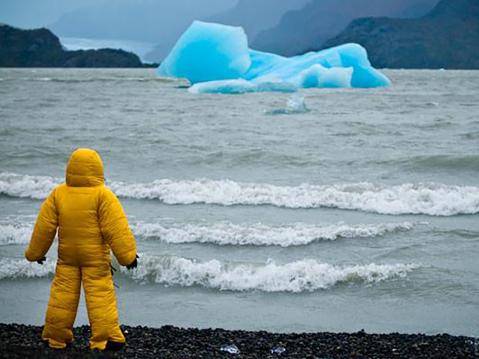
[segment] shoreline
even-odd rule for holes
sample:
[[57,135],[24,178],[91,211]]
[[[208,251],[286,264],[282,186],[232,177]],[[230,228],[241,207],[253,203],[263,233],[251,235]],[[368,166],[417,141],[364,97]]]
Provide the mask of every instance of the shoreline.
[[[391,334],[370,334],[363,331],[352,333],[272,333],[264,331],[245,331],[217,329],[180,328],[172,326],[164,326],[160,328],[121,326],[127,340],[125,348],[118,352],[93,352],[88,349],[89,327],[83,326],[74,328],[75,341],[67,349],[58,351],[49,349],[40,339],[42,327],[22,324],[0,324],[0,358],[96,358],[100,357],[115,358],[278,358],[443,358],[479,358],[479,342],[477,338],[444,334],[434,335],[389,333]],[[231,354],[221,350],[222,346],[235,344],[239,350],[239,354]],[[277,348],[276,353],[272,353],[273,348]]]

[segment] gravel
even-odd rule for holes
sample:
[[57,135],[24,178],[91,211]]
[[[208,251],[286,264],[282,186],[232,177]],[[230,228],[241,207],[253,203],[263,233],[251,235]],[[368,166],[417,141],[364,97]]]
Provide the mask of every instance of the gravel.
[[[90,330],[88,326],[74,328],[75,342],[65,350],[51,350],[40,339],[42,327],[17,324],[0,324],[0,358],[200,358],[302,358],[315,358],[319,359],[336,358],[479,358],[479,339],[445,334],[431,336],[420,334],[368,334],[363,331],[355,333],[304,333],[278,334],[261,331],[256,332],[244,331],[231,331],[220,329],[186,329],[169,326],[158,328],[121,326],[127,339],[127,344],[120,352],[109,352],[89,351],[88,344]],[[240,352],[234,355],[222,350],[234,344]]]

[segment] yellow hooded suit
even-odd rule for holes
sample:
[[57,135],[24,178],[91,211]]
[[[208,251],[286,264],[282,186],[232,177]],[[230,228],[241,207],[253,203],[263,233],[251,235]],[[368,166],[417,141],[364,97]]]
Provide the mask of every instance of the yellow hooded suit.
[[78,149],[71,155],[66,172],[66,182],[56,187],[42,205],[34,229],[30,243],[25,255],[29,261],[39,261],[46,255],[58,230],[58,258],[42,337],[52,348],[63,348],[73,340],[72,328],[75,320],[80,294],[80,286],[83,282],[89,319],[92,331],[90,348],[103,350],[108,342],[124,343],[125,339],[119,326],[116,300],[110,265],[110,249],[121,265],[130,265],[136,260],[136,244],[125,214],[119,201],[110,189],[105,186],[102,160],[96,151],[88,149]]

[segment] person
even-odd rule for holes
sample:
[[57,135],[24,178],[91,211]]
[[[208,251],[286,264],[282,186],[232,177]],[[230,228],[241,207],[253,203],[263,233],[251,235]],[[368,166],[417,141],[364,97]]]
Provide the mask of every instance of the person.
[[120,349],[125,344],[125,338],[119,326],[118,314],[112,274],[110,249],[120,264],[130,269],[137,267],[137,258],[136,243],[120,201],[109,188],[105,186],[103,163],[98,153],[90,149],[77,149],[71,155],[66,170],[66,182],[54,188],[42,205],[25,256],[27,260],[42,264],[58,230],[58,258],[42,335],[42,339],[52,348],[61,349],[73,341],[73,328],[79,301],[81,284],[83,284],[89,320],[91,327],[90,349]]

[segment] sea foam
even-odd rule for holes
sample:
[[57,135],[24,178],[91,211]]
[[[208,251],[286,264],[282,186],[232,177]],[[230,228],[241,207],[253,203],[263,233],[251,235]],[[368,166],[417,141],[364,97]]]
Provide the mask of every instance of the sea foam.
[[[131,227],[137,239],[144,240],[157,240],[171,244],[193,243],[242,246],[279,246],[284,247],[308,245],[316,241],[329,240],[336,240],[342,238],[373,238],[395,232],[411,230],[415,225],[409,222],[393,223],[363,224],[350,225],[344,223],[317,225],[302,223],[296,223],[278,226],[272,226],[260,223],[252,224],[234,224],[230,222],[222,222],[207,224],[181,224],[167,225],[159,223],[132,222]],[[16,221],[0,223],[0,246],[24,244],[29,243],[34,223]]]
[[140,255],[140,267],[131,273],[133,279],[140,282],[153,282],[159,284],[181,286],[185,287],[196,286],[220,290],[237,291],[246,291],[257,290],[267,292],[309,292],[321,289],[326,289],[341,283],[354,282],[375,283],[394,278],[403,278],[411,271],[419,267],[412,264],[378,264],[339,266],[319,262],[312,259],[306,259],[284,264],[278,264],[273,261],[259,264],[243,263],[227,263],[214,259],[209,261],[201,262],[186,258],[166,256],[158,257]]
[[29,243],[33,229],[33,225],[29,223],[16,223],[12,224],[8,223],[0,223],[0,246],[8,245],[21,244],[25,244]]
[[2,258],[0,261],[0,280],[6,279],[33,278],[38,278],[47,277],[53,275],[55,268],[55,261],[50,260],[46,260],[43,265],[41,265],[35,262],[29,262],[25,259],[6,258]]
[[301,223],[295,223],[290,225],[272,226],[262,224],[240,225],[227,222],[207,225],[188,224],[180,226],[167,226],[156,223],[140,223],[132,224],[135,235],[145,239],[158,239],[164,242],[173,244],[188,243],[205,243],[209,244],[243,246],[249,245],[256,246],[279,246],[284,247],[308,245],[316,241],[329,240],[336,240],[340,238],[372,238],[399,231],[406,231],[412,229],[414,225],[408,222],[399,223],[369,224],[348,225],[343,223],[324,225],[316,225]]
[[7,195],[13,197],[40,199],[46,198],[53,188],[62,182],[61,179],[48,176],[36,176],[16,174],[14,173],[2,172],[0,175],[0,194]]
[[[317,208],[324,207],[364,211],[382,214],[398,215],[403,214],[423,214],[435,216],[449,216],[461,214],[479,214],[479,187],[450,185],[434,183],[403,184],[390,186],[365,182],[345,184],[315,185],[308,183],[295,186],[282,186],[264,183],[237,182],[230,180],[212,180],[208,179],[188,180],[159,179],[148,183],[135,183],[113,182],[107,183],[117,195],[124,198],[159,200],[166,204],[208,204],[228,206],[235,205],[268,205],[287,208]],[[61,183],[60,179],[44,176],[33,176],[8,173],[0,173],[0,194],[16,197],[39,199],[46,197],[56,184]]]
[[[290,292],[294,293],[309,292],[329,288],[342,283],[376,283],[397,278],[404,278],[410,272],[418,268],[416,264],[376,264],[341,266],[322,263],[312,259],[305,259],[284,264],[278,264],[272,260],[265,263],[245,263],[223,262],[215,259],[208,261],[200,262],[192,259],[170,256],[152,256],[140,254],[139,264],[137,269],[130,271],[121,266],[121,273],[139,283],[154,283],[169,286],[177,286],[186,287],[197,286],[224,291],[250,291],[255,290],[267,292]],[[53,275],[55,268],[55,262],[49,259],[42,265],[28,262],[24,259],[2,258],[0,262],[0,280],[11,279],[45,278]]]

